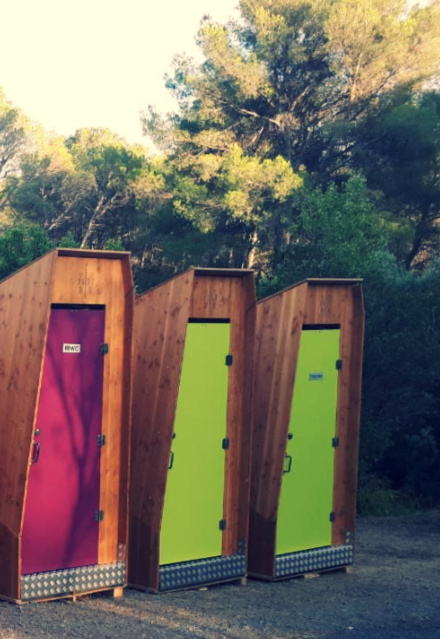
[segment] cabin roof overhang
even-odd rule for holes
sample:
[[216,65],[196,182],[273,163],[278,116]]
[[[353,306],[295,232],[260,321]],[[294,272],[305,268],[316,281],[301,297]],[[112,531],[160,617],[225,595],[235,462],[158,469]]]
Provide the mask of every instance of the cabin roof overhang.
[[163,286],[167,286],[177,279],[181,278],[185,276],[192,275],[195,277],[238,277],[236,278],[254,277],[255,273],[254,269],[214,268],[192,267],[175,275],[161,282],[137,295],[137,299],[138,299],[151,292]]
[[364,282],[363,278],[307,278],[289,286],[258,301],[258,304],[262,303],[279,295],[281,295],[293,289],[306,284],[313,286],[359,286]]
[[233,277],[243,277],[250,276],[256,272],[251,269],[220,268],[202,268],[196,267],[188,270],[195,272],[193,273],[197,276],[210,276]]
[[54,249],[59,257],[88,257],[108,259],[128,259],[130,256],[130,252],[122,251],[100,250],[85,249],[75,248],[57,248]]

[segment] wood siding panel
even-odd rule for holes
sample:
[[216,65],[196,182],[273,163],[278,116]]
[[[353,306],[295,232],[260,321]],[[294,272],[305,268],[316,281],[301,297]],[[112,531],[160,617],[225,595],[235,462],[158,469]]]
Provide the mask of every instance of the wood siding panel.
[[231,350],[234,360],[229,372],[228,423],[229,450],[226,452],[224,514],[227,524],[223,536],[223,554],[236,554],[239,539],[247,539],[248,521],[250,450],[250,398],[252,374],[252,357],[255,304],[255,290],[252,272],[235,277],[230,274],[196,270],[188,272],[149,292],[136,300],[134,326],[133,412],[130,519],[129,581],[133,585],[158,590],[160,524],[164,501],[172,433],[180,380],[180,373],[188,319],[231,319]]
[[129,584],[158,590],[159,535],[173,427],[187,323],[189,314],[194,275],[191,271],[145,294],[135,301],[133,339],[133,380],[131,480],[130,503]]
[[54,254],[50,254],[36,263],[0,284],[0,378],[2,382],[0,386],[0,449],[8,453],[2,455],[2,471],[0,475],[0,522],[11,530],[15,535],[19,536],[25,493],[25,485],[31,445],[36,404],[48,319],[51,282]]
[[[305,316],[304,317],[304,324],[341,324],[341,315],[347,311],[344,308],[344,304],[347,300],[347,287],[335,285],[321,286],[317,284],[309,284]],[[352,302],[348,299],[350,306]]]
[[11,532],[9,528],[0,523],[0,598],[6,597],[12,600],[18,600],[20,597],[19,572],[18,567],[19,563],[18,559],[19,555],[19,538]]
[[129,355],[125,350],[126,326],[125,297],[123,266],[121,260],[91,257],[63,257],[57,257],[52,297],[52,304],[105,305],[106,310],[105,329],[105,340],[109,345],[109,352],[104,358],[102,432],[106,438],[106,443],[101,452],[100,491],[100,507],[104,512],[104,519],[100,525],[99,544],[99,563],[111,563],[117,560],[120,521],[121,501],[120,489],[122,434],[123,425],[126,418],[123,414],[123,396],[128,390],[123,388],[124,373]]
[[51,253],[0,283],[0,448],[2,452],[0,466],[0,538],[1,552],[7,554],[1,561],[0,589],[3,595],[18,599],[19,542],[25,500],[26,482],[30,456],[39,385],[49,314],[53,266],[56,253]]
[[257,305],[257,325],[256,332],[253,434],[253,451],[249,551],[249,569],[252,573],[271,576],[274,568],[276,521],[281,485],[282,472],[287,441],[287,436],[291,410],[296,365],[308,289],[306,283],[289,291],[288,295],[275,296]]
[[[341,443],[335,451],[334,506],[336,517],[332,530],[332,544],[344,544],[347,539],[346,533],[355,531],[356,493],[363,335],[364,318],[361,287],[357,281],[326,281],[312,280],[288,289],[259,303],[257,309],[257,323],[255,347],[255,372],[253,434],[253,457],[251,499],[249,571],[269,578],[274,576],[276,521],[282,475],[282,465],[285,452],[286,438],[294,387],[294,376],[302,325],[341,325],[341,357],[343,364],[338,385],[337,434]],[[295,299],[302,293],[301,301]]]
[[353,536],[355,528],[358,466],[362,372],[364,324],[364,313],[362,291],[361,286],[355,286],[347,290],[350,300],[346,302],[349,313],[342,325],[346,335],[343,339],[343,368],[341,372],[343,385],[340,395],[340,400],[338,412],[338,428],[341,445],[336,451],[335,479],[334,490],[334,508],[336,516],[332,531],[332,544],[342,544],[349,540],[353,541]]
[[126,558],[128,541],[128,520],[130,478],[131,432],[132,384],[132,339],[134,304],[134,285],[129,255],[122,262],[122,273],[124,286],[125,306],[124,327],[124,359],[122,379],[123,394],[122,399],[122,419],[120,461],[120,493],[121,497],[119,513],[119,534],[120,558]]
[[241,506],[238,521],[238,537],[246,541],[248,547],[249,529],[249,516],[251,481],[252,430],[253,394],[254,362],[253,354],[254,350],[256,317],[256,299],[254,278],[247,280],[247,309],[245,319],[245,351],[244,355],[245,363],[242,383],[244,396],[243,405],[243,426],[241,460],[242,478],[239,499]]

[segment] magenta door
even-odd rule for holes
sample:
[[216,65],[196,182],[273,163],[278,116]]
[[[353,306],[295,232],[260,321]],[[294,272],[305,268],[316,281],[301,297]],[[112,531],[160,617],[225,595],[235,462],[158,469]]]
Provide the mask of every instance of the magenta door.
[[33,462],[30,469],[22,540],[22,574],[70,568],[98,563],[98,520],[100,480],[100,441],[102,412],[103,356],[100,348],[104,340],[105,309],[53,308],[51,312],[33,447]]

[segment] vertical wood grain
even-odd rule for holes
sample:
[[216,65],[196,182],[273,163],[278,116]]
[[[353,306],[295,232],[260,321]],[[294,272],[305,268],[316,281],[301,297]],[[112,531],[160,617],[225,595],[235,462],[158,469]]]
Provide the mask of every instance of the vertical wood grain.
[[124,307],[125,311],[124,318],[124,358],[122,378],[122,416],[120,462],[120,494],[119,519],[119,543],[122,557],[126,558],[128,542],[128,527],[129,519],[128,515],[130,478],[129,466],[131,454],[131,420],[132,398],[132,339],[134,304],[134,285],[129,255],[122,260],[122,272],[125,302]]
[[255,574],[273,576],[275,552],[276,530],[276,520],[281,486],[282,472],[287,440],[297,359],[308,289],[306,283],[290,290],[285,295],[279,294],[257,304],[257,316],[255,362],[252,475],[249,539],[249,571]]
[[351,540],[355,531],[359,444],[362,373],[364,329],[364,312],[362,288],[358,285],[351,288],[350,292],[351,300],[351,310],[346,337],[346,350],[350,357],[347,362],[347,385],[345,389],[346,400],[345,409],[346,417],[345,432],[342,437],[342,447],[335,474],[334,499],[336,518],[333,527],[332,535],[334,544],[343,544],[346,540],[346,533],[351,533]]
[[314,280],[290,288],[259,303],[257,307],[257,323],[255,345],[255,369],[253,435],[253,451],[249,549],[249,569],[251,573],[274,578],[276,519],[280,492],[287,431],[293,395],[296,362],[298,354],[300,333],[303,325],[340,325],[341,331],[340,351],[343,367],[339,376],[336,427],[340,445],[335,451],[334,504],[336,519],[332,529],[332,544],[345,544],[347,530],[353,532],[355,523],[356,491],[363,336],[364,321],[361,286],[350,281],[325,281]]
[[234,359],[229,371],[227,434],[230,440],[230,446],[225,455],[225,480],[224,513],[227,523],[223,536],[223,555],[237,552],[239,537],[247,539],[249,490],[250,422],[249,417],[251,409],[249,398],[252,375],[252,355],[255,306],[255,289],[252,273],[236,276],[209,273],[201,274],[199,269],[181,275],[138,298],[135,303],[134,328],[132,451],[130,505],[129,581],[132,585],[157,590],[161,515],[163,509],[172,433],[180,380],[181,365],[188,319],[231,319],[231,349]]
[[26,483],[38,392],[49,314],[52,276],[55,253],[52,252],[0,283],[0,448],[0,550],[3,556],[0,562],[0,592],[5,596],[18,599],[19,541],[25,501]]
[[190,271],[148,292],[136,299],[134,308],[133,353],[132,437],[129,545],[129,584],[158,590],[159,536],[174,419],[179,385],[181,366],[194,277],[194,273]]

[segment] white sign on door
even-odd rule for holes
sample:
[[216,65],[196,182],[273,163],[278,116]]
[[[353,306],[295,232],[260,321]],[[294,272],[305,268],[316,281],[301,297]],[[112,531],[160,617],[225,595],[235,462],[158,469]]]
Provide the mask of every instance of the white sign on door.
[[63,353],[80,353],[81,351],[81,344],[63,344]]

